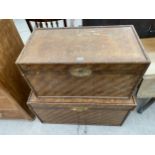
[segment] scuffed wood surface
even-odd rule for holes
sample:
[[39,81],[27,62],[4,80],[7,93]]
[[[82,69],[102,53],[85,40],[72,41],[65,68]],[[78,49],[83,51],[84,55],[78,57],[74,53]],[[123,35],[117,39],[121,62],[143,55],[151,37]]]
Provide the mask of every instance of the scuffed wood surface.
[[[132,96],[135,89],[141,79],[149,64],[149,61],[141,43],[133,27],[131,26],[110,26],[108,27],[90,27],[72,28],[50,29],[39,29],[33,32],[28,42],[22,51],[16,62],[32,89],[38,97],[51,96],[81,96],[85,97],[88,96],[103,97],[128,98]],[[79,70],[78,74],[85,73],[85,69],[90,72],[89,76],[73,76],[76,74],[72,74],[74,70]]]
[[108,27],[90,27],[72,28],[50,29],[38,29],[32,33],[32,35],[17,61],[17,63],[24,63],[28,64],[35,63],[46,63],[44,64],[53,63],[59,64],[82,63],[111,63],[118,62],[116,63],[126,62],[124,63],[131,62],[146,62],[147,59],[142,46],[132,26],[110,26]]

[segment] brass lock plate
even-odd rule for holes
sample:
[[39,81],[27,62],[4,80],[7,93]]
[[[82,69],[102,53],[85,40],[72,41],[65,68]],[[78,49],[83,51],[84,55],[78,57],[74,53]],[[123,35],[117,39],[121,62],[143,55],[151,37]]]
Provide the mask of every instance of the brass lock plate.
[[92,74],[92,70],[89,68],[80,67],[78,68],[72,68],[70,69],[70,73],[72,76],[79,77],[86,77],[91,75]]
[[88,107],[72,107],[71,110],[73,111],[80,112],[88,110]]

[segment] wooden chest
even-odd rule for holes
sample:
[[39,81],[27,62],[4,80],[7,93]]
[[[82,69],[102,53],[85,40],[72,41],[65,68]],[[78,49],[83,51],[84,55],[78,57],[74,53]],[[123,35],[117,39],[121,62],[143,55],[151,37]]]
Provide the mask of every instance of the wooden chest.
[[92,98],[86,98],[76,97],[60,98],[54,97],[38,98],[33,94],[31,94],[28,100],[28,104],[29,106],[36,114],[41,121],[46,123],[71,124],[88,124],[109,125],[121,125],[129,113],[135,106],[135,102],[133,98],[129,99],[114,99]]
[[112,97],[131,97],[138,83],[142,77],[149,64],[149,61],[145,53],[142,45],[135,31],[134,27],[130,26],[113,26],[109,27],[87,27],[79,28],[45,29],[39,29],[34,32],[20,55],[16,61],[23,75],[36,95],[39,97],[48,96],[75,96]]
[[0,20],[0,119],[32,119],[34,116],[30,111],[26,103],[28,97],[30,92],[30,89],[21,75],[15,63],[15,59],[16,60],[24,45],[20,37],[12,20]]

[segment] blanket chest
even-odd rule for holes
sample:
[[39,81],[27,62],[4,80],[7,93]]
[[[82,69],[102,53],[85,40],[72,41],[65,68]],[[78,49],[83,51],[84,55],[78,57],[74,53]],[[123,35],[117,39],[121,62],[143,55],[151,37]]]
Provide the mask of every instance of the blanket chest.
[[0,20],[0,119],[27,119],[31,120],[34,116],[31,112],[26,104],[26,102],[30,92],[30,89],[27,84],[23,77],[21,75],[15,63],[15,61],[24,46],[22,41],[13,22],[13,20]]
[[38,98],[39,97],[58,96],[75,96],[73,97],[81,96],[85,97],[89,96],[96,97],[114,97],[112,98],[122,97],[127,98],[131,97],[136,87],[143,75],[149,64],[149,61],[146,54],[133,26],[111,26],[107,27],[91,27],[71,28],[49,29],[38,29],[32,33],[32,35],[18,58],[16,62],[21,72]]
[[34,95],[34,93],[32,93],[29,98],[27,103],[32,111],[34,111],[40,120],[45,123],[49,123],[68,124],[88,124],[109,125],[121,125],[131,110],[135,107],[136,103],[135,104],[134,98],[126,99],[113,99],[93,98],[89,97],[89,98],[74,97],[70,97],[66,98],[67,97],[61,98],[53,97],[39,98]]

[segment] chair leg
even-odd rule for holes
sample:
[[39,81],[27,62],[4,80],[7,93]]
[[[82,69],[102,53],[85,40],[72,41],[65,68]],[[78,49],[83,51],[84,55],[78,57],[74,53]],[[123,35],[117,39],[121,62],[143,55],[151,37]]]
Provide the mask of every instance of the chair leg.
[[152,105],[155,100],[155,98],[151,98],[145,102],[140,104],[140,105],[137,109],[138,114],[139,113],[143,113],[143,111],[145,111],[148,107]]
[[66,19],[62,20],[64,21],[64,27],[67,27],[67,20]]

